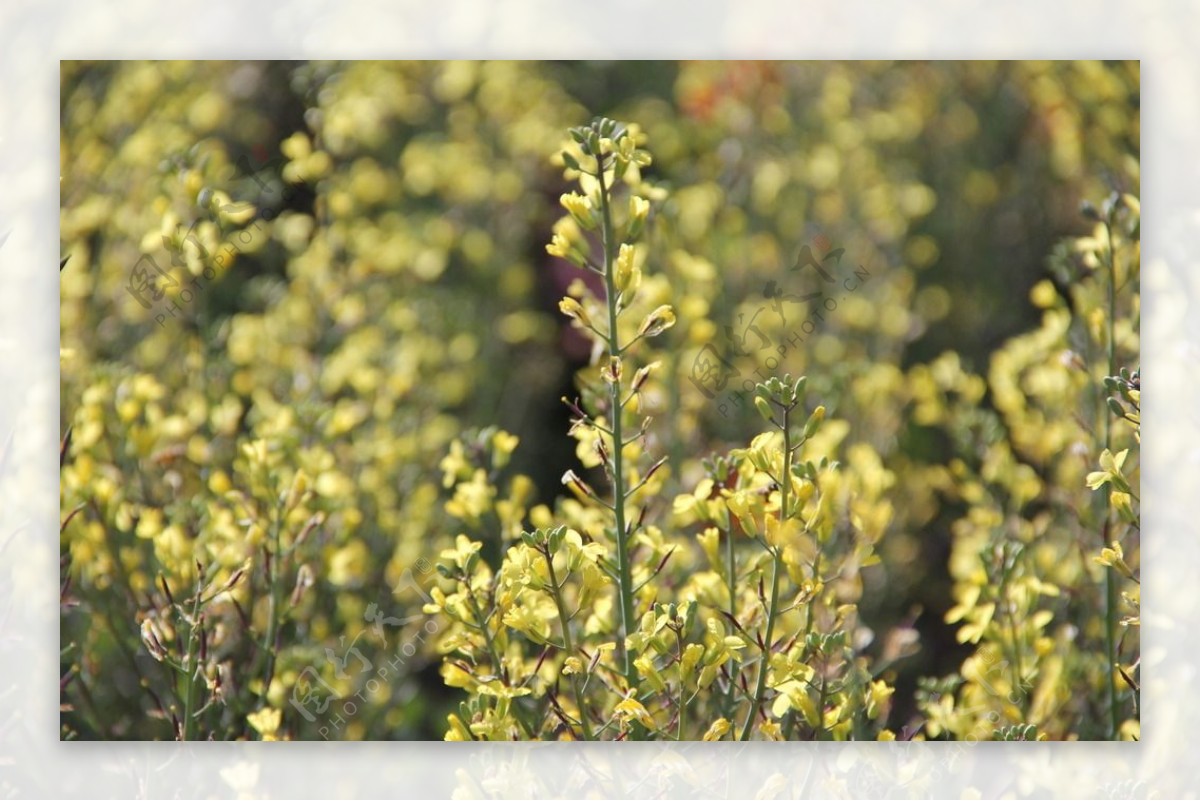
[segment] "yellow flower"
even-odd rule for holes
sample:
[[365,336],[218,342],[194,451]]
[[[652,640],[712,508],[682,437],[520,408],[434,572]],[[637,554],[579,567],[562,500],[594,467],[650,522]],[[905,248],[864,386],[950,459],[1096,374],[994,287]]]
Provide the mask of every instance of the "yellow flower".
[[765,519],[765,534],[764,538],[767,544],[777,549],[794,545],[799,538],[801,531],[801,524],[796,518],[789,518],[781,522],[774,516],[770,516]]
[[626,136],[619,142],[618,158],[622,161],[640,166],[646,166],[650,164],[652,160],[651,156],[647,151],[636,148],[632,136]]
[[455,548],[443,550],[440,555],[441,559],[452,562],[461,568],[466,569],[468,564],[475,562],[477,552],[482,548],[482,542],[471,541],[466,535],[458,534],[455,541]]
[[252,442],[242,444],[242,453],[252,466],[267,466],[268,462],[268,446],[266,441],[262,439],[257,439]]
[[467,742],[474,741],[474,737],[463,723],[460,717],[454,713],[447,716],[448,730],[444,737],[444,741],[463,742]]
[[553,256],[566,259],[571,258],[572,252],[571,242],[562,233],[554,233],[551,243],[547,244],[546,249],[547,253]]
[[816,705],[808,692],[807,683],[799,680],[790,680],[776,687],[780,694],[776,698],[772,706],[772,714],[777,718],[782,718],[789,710],[794,709],[800,712],[809,726],[816,727],[821,721]]
[[685,649],[680,662],[680,675],[685,681],[691,676],[694,671],[696,666],[704,656],[704,647],[698,643],[690,643]]
[[499,430],[493,435],[491,443],[493,447],[493,463],[495,468],[501,468],[506,465],[519,443],[519,437],[503,430]]
[[277,739],[275,735],[281,723],[281,714],[280,710],[267,707],[247,715],[247,723],[260,734],[263,741],[273,741]]
[[664,692],[666,689],[666,684],[657,667],[654,665],[653,660],[649,654],[644,654],[633,661],[639,674],[652,688],[658,692]]
[[718,528],[710,526],[704,529],[704,531],[697,535],[697,541],[709,562],[710,566],[715,567],[721,565],[722,561],[718,550],[720,542],[720,532]]
[[636,195],[631,195],[629,205],[629,213],[631,221],[644,221],[648,214],[650,207],[649,201]]
[[649,314],[642,322],[638,331],[639,336],[646,337],[655,337],[674,325],[676,321],[675,313],[669,305],[661,305]]
[[621,244],[616,261],[614,277],[614,284],[618,292],[629,295],[637,290],[641,281],[641,273],[635,264],[636,249],[632,246],[627,244]]
[[330,560],[328,576],[329,582],[335,586],[343,587],[352,585],[357,586],[367,574],[370,555],[365,543],[361,540],[355,539],[335,552]]
[[783,741],[782,731],[779,723],[769,720],[765,720],[760,723],[758,728],[761,733],[771,741]]
[[1129,451],[1125,449],[1114,455],[1106,448],[1102,453],[1099,460],[1101,471],[1089,473],[1086,478],[1086,484],[1090,489],[1095,490],[1110,482],[1118,492],[1130,492],[1131,488],[1123,474],[1122,468]]
[[290,509],[302,501],[309,488],[309,479],[304,470],[301,469],[296,471],[292,483],[291,488],[287,496],[286,507]]
[[1120,544],[1114,541],[1110,548],[1103,548],[1100,555],[1094,558],[1095,562],[1101,565],[1114,568],[1125,577],[1131,580],[1136,580],[1133,571],[1123,558],[1123,550]]
[[308,157],[313,151],[307,135],[302,132],[297,131],[281,143],[280,149],[285,156],[294,161],[302,160]]
[[588,230],[594,229],[597,223],[591,202],[588,198],[573,192],[568,194],[563,194],[560,198],[560,203],[581,226]]
[[1121,740],[1128,741],[1136,741],[1141,740],[1140,721],[1135,719],[1130,719],[1123,722],[1119,729],[1119,735]]
[[523,544],[510,549],[501,571],[501,582],[520,588],[524,586],[538,591],[546,586],[548,578],[548,570],[542,557],[535,550]]
[[1057,303],[1058,297],[1058,293],[1053,283],[1048,279],[1043,279],[1034,286],[1030,292],[1030,298],[1034,305],[1041,309],[1049,308]]
[[503,615],[503,622],[506,626],[522,633],[536,642],[543,643],[548,641],[550,630],[549,624],[543,615],[529,606],[516,606]]
[[867,713],[869,718],[873,720],[877,718],[881,712],[884,704],[890,699],[894,692],[894,688],[890,687],[885,681],[879,680],[871,682],[867,704]]
[[825,418],[826,410],[825,406],[820,405],[812,413],[806,423],[803,431],[803,435],[806,439],[812,437],[816,432]]
[[1131,523],[1136,521],[1137,516],[1132,507],[1132,498],[1130,494],[1126,492],[1113,491],[1110,496],[1110,499],[1113,507],[1124,521]]
[[731,730],[730,722],[723,717],[716,719],[703,736],[701,740],[710,742],[718,740]]
[[444,505],[447,513],[476,525],[492,506],[497,490],[488,483],[486,473],[482,468],[477,468],[470,481],[460,483],[456,486],[454,497]]
[[640,702],[633,698],[627,698],[617,704],[614,710],[614,716],[624,724],[632,720],[636,720],[648,728],[653,728],[653,719],[647,710]]
[[591,326],[591,321],[584,308],[578,300],[570,297],[563,297],[559,303],[559,310],[566,316],[575,320],[586,326]]
[[441,461],[439,466],[443,473],[443,487],[448,488],[455,484],[456,480],[469,476],[471,465],[467,458],[461,441],[455,440],[450,443],[450,451]]
[[751,537],[758,537],[762,531],[762,526],[759,521],[759,517],[762,513],[761,499],[747,490],[740,490],[731,494],[726,500],[727,509],[736,516],[744,532]]
[[528,687],[513,687],[505,685],[496,680],[494,680],[481,684],[478,689],[480,694],[504,699],[527,696],[531,694],[532,690]]
[[455,663],[447,662],[442,665],[440,670],[443,680],[448,687],[463,688],[470,688],[475,686],[477,682],[474,676],[462,667]]

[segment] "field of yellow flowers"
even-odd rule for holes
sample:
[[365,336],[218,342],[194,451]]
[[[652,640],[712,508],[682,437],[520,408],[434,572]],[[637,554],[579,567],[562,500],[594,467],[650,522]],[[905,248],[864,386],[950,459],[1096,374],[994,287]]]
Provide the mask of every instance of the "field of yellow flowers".
[[893,63],[63,62],[61,74],[61,735],[62,739],[1045,740],[1139,739],[1140,365],[1139,65],[1135,62]]

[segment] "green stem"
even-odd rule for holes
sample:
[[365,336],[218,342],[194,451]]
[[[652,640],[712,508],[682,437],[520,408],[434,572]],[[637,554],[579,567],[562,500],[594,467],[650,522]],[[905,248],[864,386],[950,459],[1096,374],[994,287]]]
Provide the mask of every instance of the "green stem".
[[[492,661],[494,671],[499,677],[504,686],[511,687],[508,672],[497,650],[487,622],[488,616],[483,615],[483,610],[477,600],[469,577],[465,573],[460,576],[460,580],[464,585],[470,609],[483,636],[487,653]],[[521,712],[519,705],[514,702],[511,708],[514,718],[530,739],[536,739],[531,724]]]
[[[748,740],[763,699],[778,609],[779,582],[782,557],[781,550],[773,547],[771,551],[772,557],[771,591],[767,614],[767,620],[764,646],[758,673],[755,692],[739,740]],[[791,443],[790,418],[791,406],[784,406],[783,412],[784,460],[782,475],[779,482],[780,492],[779,520],[781,528],[788,518],[788,491],[791,481]]]
[[683,742],[684,723],[687,701],[682,672],[682,663],[684,652],[684,645],[682,633],[682,628],[676,628],[675,631],[677,640],[678,654],[678,663],[680,667],[679,692],[677,730],[677,741]]
[[469,577],[464,574],[461,580],[465,586],[468,602],[485,642],[485,647],[489,656],[492,660],[495,673],[500,676],[505,685],[509,684],[505,667],[499,656],[494,645],[489,626],[480,606],[474,595],[474,591],[471,585]]
[[[1117,616],[1117,588],[1114,571],[1108,568],[1105,572],[1106,616],[1106,642],[1110,713],[1110,739],[1116,739],[1120,724],[1115,667],[1117,663],[1116,642]],[[1115,334],[1116,292],[1115,251],[1111,223],[1106,221],[1105,226],[1108,243],[1108,354],[1108,375],[1116,374]],[[1104,446],[1107,451],[1111,447],[1112,414],[1103,403],[1100,408],[1104,418]],[[1104,546],[1108,547],[1112,511],[1111,506],[1111,492],[1105,492]]]
[[[803,659],[807,660],[809,654],[808,637],[813,628],[815,617],[813,608],[817,601],[817,593],[814,591],[813,596],[809,599],[806,619],[806,623],[803,636],[804,647],[803,654]],[[815,556],[812,568],[813,574],[812,578],[814,590],[819,582],[820,567],[821,559],[820,544],[818,540],[818,550]]]
[[1013,692],[1018,694],[1020,701],[1019,708],[1022,713],[1023,720],[1026,706],[1026,696],[1024,690],[1023,668],[1021,657],[1021,647],[1019,641],[1016,621],[1009,601],[1003,601],[1006,607],[1006,613],[1013,655]]
[[824,712],[827,695],[827,682],[823,672],[822,676],[817,707],[818,725],[816,732],[814,734],[814,740],[820,741],[826,739],[826,730],[824,724]]
[[[626,497],[623,452],[623,426],[621,400],[621,383],[619,379],[610,384],[610,407],[612,411],[614,516],[618,563],[621,622],[618,645],[623,659],[623,671],[630,688],[636,691],[638,678],[631,656],[626,646],[626,639],[634,623],[634,597],[632,569],[626,531],[625,510]],[[608,346],[611,358],[619,358],[622,351],[619,340],[617,300],[613,267],[614,245],[614,230],[605,176],[604,157],[597,155],[597,178],[600,184],[600,196],[603,225],[604,272],[609,324]]]
[[280,562],[282,558],[280,543],[283,512],[283,500],[276,507],[275,518],[272,523],[271,537],[272,555],[269,581],[270,579],[268,617],[268,625],[263,644],[263,652],[265,656],[265,665],[264,683],[262,693],[264,698],[269,693],[275,666],[275,642],[278,631],[278,611],[280,604]]
[[729,612],[732,617],[736,617],[736,577],[734,543],[734,533],[732,520],[726,538],[727,583],[729,595]]
[[[563,635],[564,649],[568,657],[574,656],[575,650],[569,624],[570,617],[567,613],[553,563],[553,559],[548,548],[542,552],[548,567],[550,583],[553,588],[553,596],[561,624]],[[578,680],[578,675],[572,674],[570,679],[578,710],[584,740],[592,740],[593,736],[584,703]]]
[[[729,530],[726,534],[726,566],[729,597],[729,612],[731,620],[736,620],[736,574],[733,524],[731,520]],[[725,700],[725,714],[732,719],[736,703],[735,698],[737,686],[736,660],[731,660],[727,663],[729,670],[729,677],[728,690]]]
[[181,738],[185,741],[192,741],[194,734],[194,717],[193,712],[195,701],[196,679],[200,668],[196,663],[199,647],[199,641],[201,636],[199,614],[203,585],[202,578],[198,576],[190,623],[186,664],[183,732]]

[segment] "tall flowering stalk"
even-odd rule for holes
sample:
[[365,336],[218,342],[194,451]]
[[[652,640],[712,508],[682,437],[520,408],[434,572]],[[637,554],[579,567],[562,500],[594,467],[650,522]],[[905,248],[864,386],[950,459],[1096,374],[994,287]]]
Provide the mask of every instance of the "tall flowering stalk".
[[[1090,235],[1067,240],[1051,252],[1048,277],[1031,289],[1030,300],[1044,312],[1040,328],[1009,340],[994,354],[986,388],[959,366],[956,357],[943,357],[938,369],[916,368],[910,376],[915,395],[969,451],[949,465],[943,487],[970,508],[953,526],[954,540],[950,560],[956,603],[945,619],[959,625],[958,641],[974,645],[957,676],[925,680],[917,694],[929,737],[1020,739],[1136,739],[1141,736],[1138,715],[1140,525],[1137,444],[1140,440],[1140,373],[1136,368],[1140,306],[1140,218],[1137,197],[1116,194],[1098,209],[1085,203],[1084,216],[1095,225]],[[985,390],[990,394],[1000,418],[978,410]],[[1090,687],[1104,699],[1077,694],[1078,686]],[[1088,452],[1098,463],[1098,469],[1080,456]]]
[[[569,216],[561,220],[546,251],[602,276],[604,283],[604,298],[595,298],[582,288],[576,297],[568,295],[560,303],[561,311],[589,333],[600,346],[596,356],[607,353],[600,371],[608,390],[604,413],[589,414],[578,402],[566,401],[575,415],[573,426],[590,428],[598,437],[595,445],[612,486],[611,502],[604,500],[572,471],[563,476],[563,484],[611,510],[617,555],[616,576],[619,598],[620,624],[618,642],[625,679],[632,690],[637,688],[638,674],[625,640],[637,623],[630,549],[636,526],[629,518],[628,501],[640,486],[634,486],[624,452],[645,430],[626,439],[625,413],[656,365],[644,366],[627,379],[625,356],[639,340],[657,336],[676,323],[673,308],[663,304],[644,317],[632,338],[622,342],[621,314],[628,309],[642,280],[634,244],[644,225],[649,209],[648,200],[632,194],[624,224],[619,228],[614,219],[616,185],[632,168],[650,164],[650,154],[638,149],[629,129],[611,119],[597,118],[588,126],[571,129],[570,134],[580,153],[562,152],[567,177],[577,177],[581,193],[571,192],[560,199]],[[594,261],[583,231],[599,231],[600,260]],[[603,304],[602,322],[597,324],[590,309]],[[660,459],[641,480],[643,484],[662,463]]]
[[[756,387],[755,405],[762,417],[782,433],[782,449],[772,456],[757,450],[751,458],[757,468],[768,474],[778,489],[779,504],[774,536],[768,536],[762,541],[771,559],[770,594],[764,609],[765,621],[763,638],[759,640],[762,652],[754,691],[739,740],[748,740],[762,706],[769,668],[775,642],[775,631],[780,613],[780,578],[784,570],[784,547],[800,528],[800,507],[795,501],[798,494],[805,491],[812,493],[811,483],[803,473],[793,471],[794,457],[797,451],[817,430],[824,418],[825,408],[820,406],[810,415],[799,437],[794,433],[792,413],[803,403],[807,378],[802,376],[793,382],[788,375],[782,379],[774,378]],[[805,635],[810,632],[813,618],[810,603]],[[819,573],[819,550],[813,566],[814,579]],[[798,491],[789,497],[789,490],[795,481]]]
[[[1140,206],[1136,198],[1114,193],[1097,209],[1088,202],[1083,205],[1083,215],[1103,228],[1104,235],[1097,252],[1099,267],[1104,276],[1107,302],[1103,334],[1106,370],[1104,381],[1106,404],[1100,411],[1103,421],[1103,450],[1099,459],[1102,470],[1088,474],[1087,485],[1094,490],[1108,483],[1112,489],[1104,497],[1102,542],[1104,547],[1096,562],[1112,569],[1105,570],[1105,638],[1109,716],[1109,739],[1119,739],[1122,723],[1119,678],[1136,692],[1136,683],[1121,666],[1119,656],[1118,617],[1121,604],[1118,586],[1123,577],[1138,582],[1125,560],[1117,535],[1119,526],[1133,524],[1139,519],[1132,506],[1136,494],[1121,470],[1128,450],[1113,454],[1113,419],[1122,419],[1133,424],[1140,443],[1140,369],[1131,378],[1126,367],[1118,374],[1117,345],[1119,317],[1116,297],[1129,275],[1118,275],[1118,247],[1122,236],[1129,236],[1136,241],[1136,232],[1140,230]],[[1132,414],[1110,393],[1119,393],[1135,410]]]

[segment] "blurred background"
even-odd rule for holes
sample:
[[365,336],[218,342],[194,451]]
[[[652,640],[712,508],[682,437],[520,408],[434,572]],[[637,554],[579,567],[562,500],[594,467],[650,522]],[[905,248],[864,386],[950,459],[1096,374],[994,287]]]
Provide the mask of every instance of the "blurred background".
[[[440,738],[455,693],[444,686],[420,609],[438,553],[461,531],[477,537],[491,525],[443,483],[443,462],[455,440],[493,425],[521,439],[504,474],[533,480],[511,498],[525,508],[555,502],[564,470],[581,468],[562,403],[590,354],[556,309],[575,271],[544,253],[566,184],[553,160],[569,127],[603,114],[638,126],[655,161],[642,174],[663,191],[652,215],[648,272],[667,276],[680,321],[661,343],[670,368],[651,394],[673,470],[660,520],[670,521],[670,496],[694,488],[703,455],[744,445],[761,424],[753,411],[695,377],[704,346],[713,346],[744,374],[768,368],[767,360],[807,316],[770,292],[807,293],[817,276],[792,269],[804,251],[844,250],[836,276],[870,275],[778,362],[778,371],[810,375],[810,389],[898,474],[881,566],[863,572],[862,620],[878,632],[912,622],[922,647],[897,667],[895,722],[910,718],[917,678],[957,671],[965,652],[948,624],[950,523],[964,512],[904,466],[945,463],[956,450],[950,436],[911,414],[888,389],[902,374],[951,352],[964,369],[986,374],[991,353],[1041,318],[1030,296],[1058,239],[1090,230],[1078,213],[1081,200],[1139,190],[1139,68],[1137,62],[883,63],[723,62],[63,62],[61,74],[62,431],[72,430],[63,473],[63,609],[64,737],[158,739],[173,736],[161,699],[174,685],[143,646],[142,626],[170,591],[185,596],[197,579],[196,558],[216,587],[243,569],[269,572],[260,555],[281,527],[289,547],[288,622],[278,633],[277,686],[244,688],[285,708],[298,676],[325,661],[353,641],[376,664],[410,643],[396,680],[331,738]],[[259,628],[272,599],[246,582],[218,622],[229,666],[259,657],[235,632]],[[298,469],[310,477],[315,498],[294,520],[271,517],[271,499],[287,493]],[[283,724],[295,737],[320,738],[322,723],[288,710]],[[235,701],[216,729],[222,737],[248,734]],[[244,678],[216,667],[209,683],[231,688]],[[394,623],[383,637],[369,622],[377,612]],[[749,352],[730,357],[731,333]]]

